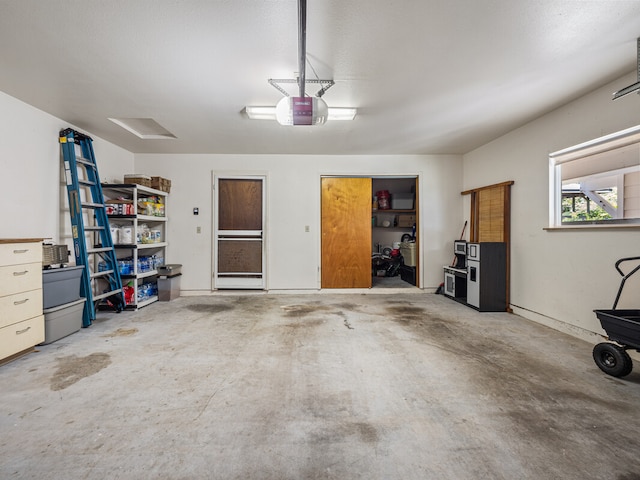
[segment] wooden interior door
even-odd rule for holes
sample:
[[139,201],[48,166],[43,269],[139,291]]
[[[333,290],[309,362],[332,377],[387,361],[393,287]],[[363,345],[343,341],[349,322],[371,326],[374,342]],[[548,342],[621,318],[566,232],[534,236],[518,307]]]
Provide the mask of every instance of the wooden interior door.
[[234,288],[261,289],[265,288],[264,275],[265,254],[263,234],[264,212],[264,177],[229,177],[227,178],[217,178],[216,187],[217,194],[215,236],[215,288]]
[[371,275],[371,195],[372,187],[370,178],[322,177],[321,182],[321,288],[370,288],[372,280]]

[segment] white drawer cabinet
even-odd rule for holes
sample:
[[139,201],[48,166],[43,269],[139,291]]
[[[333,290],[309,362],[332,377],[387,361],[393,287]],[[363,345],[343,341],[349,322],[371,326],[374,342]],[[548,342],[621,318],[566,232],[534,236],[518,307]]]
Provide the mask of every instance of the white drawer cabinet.
[[45,336],[44,321],[42,306],[42,239],[0,239],[0,361],[30,348],[44,341]]
[[10,242],[8,243],[0,243],[0,266],[27,264],[37,262],[42,263],[42,247],[41,240],[33,243],[12,243],[9,241],[0,239],[0,242]]
[[0,297],[0,311],[2,314],[0,317],[0,328],[16,323],[26,319],[35,317],[43,314],[43,293],[42,288],[38,289]]
[[44,316],[40,316],[25,320],[0,329],[0,360],[30,348],[44,341],[45,337]]
[[9,295],[26,291],[42,288],[42,262],[38,263],[33,263],[16,265],[0,266],[0,296]]

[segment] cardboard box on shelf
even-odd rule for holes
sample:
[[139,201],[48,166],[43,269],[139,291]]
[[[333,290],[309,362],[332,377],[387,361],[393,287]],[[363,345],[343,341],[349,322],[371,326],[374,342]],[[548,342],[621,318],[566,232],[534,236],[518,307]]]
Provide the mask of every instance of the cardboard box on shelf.
[[152,177],[146,175],[136,174],[128,174],[124,175],[124,179],[123,184],[135,184],[142,185],[147,187],[151,187]]
[[161,177],[153,176],[155,177],[151,177],[151,187],[164,192],[169,193],[170,193],[171,183],[171,181],[162,177]]
[[413,227],[414,224],[416,224],[416,217],[415,215],[407,214],[401,214],[397,215],[396,223],[397,227],[402,227],[409,228]]

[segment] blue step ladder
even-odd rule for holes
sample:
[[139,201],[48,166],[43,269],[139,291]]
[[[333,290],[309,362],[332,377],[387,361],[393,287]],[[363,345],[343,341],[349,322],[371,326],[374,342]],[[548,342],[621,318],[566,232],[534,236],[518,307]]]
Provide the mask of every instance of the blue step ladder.
[[96,318],[96,310],[100,304],[110,305],[119,313],[125,306],[121,279],[111,233],[92,143],[92,139],[88,136],[69,128],[61,131],[59,137],[63,156],[76,264],[84,266],[81,284],[81,296],[86,298],[83,314],[83,327],[89,327]]

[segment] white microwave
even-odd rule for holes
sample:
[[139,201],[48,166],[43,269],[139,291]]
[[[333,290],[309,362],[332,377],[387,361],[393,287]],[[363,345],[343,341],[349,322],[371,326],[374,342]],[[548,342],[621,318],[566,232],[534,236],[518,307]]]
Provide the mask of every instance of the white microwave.
[[459,255],[466,255],[467,251],[467,241],[463,241],[459,240],[461,241],[454,241],[454,254]]

